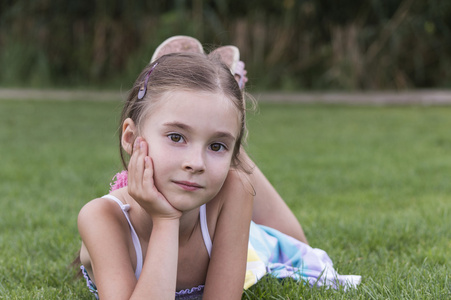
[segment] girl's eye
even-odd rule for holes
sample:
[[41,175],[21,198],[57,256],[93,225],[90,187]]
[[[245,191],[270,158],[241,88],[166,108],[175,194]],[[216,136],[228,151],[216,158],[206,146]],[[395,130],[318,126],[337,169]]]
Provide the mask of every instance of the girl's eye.
[[178,143],[183,141],[183,137],[179,134],[171,134],[167,136],[171,139],[171,141]]
[[214,143],[210,145],[210,149],[215,152],[222,151],[220,150],[225,150],[226,148],[225,146],[219,143]]

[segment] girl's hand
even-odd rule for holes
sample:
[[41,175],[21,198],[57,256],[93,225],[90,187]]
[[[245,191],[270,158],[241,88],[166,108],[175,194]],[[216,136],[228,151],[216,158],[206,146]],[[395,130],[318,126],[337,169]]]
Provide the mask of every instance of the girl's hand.
[[153,164],[151,159],[148,155],[148,146],[144,139],[139,137],[135,140],[133,152],[128,167],[128,192],[147,213],[151,216],[153,220],[160,219],[180,219],[182,212],[174,208],[158,190],[155,186],[154,181]]

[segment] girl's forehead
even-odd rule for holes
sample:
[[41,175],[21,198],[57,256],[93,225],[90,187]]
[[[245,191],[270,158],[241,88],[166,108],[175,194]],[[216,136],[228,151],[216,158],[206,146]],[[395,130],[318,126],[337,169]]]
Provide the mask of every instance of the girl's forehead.
[[198,91],[184,90],[179,90],[177,91],[170,91],[163,94],[156,102],[156,103],[150,112],[151,114],[163,109],[166,107],[185,107],[185,106],[198,108],[199,110],[203,107],[216,108],[210,111],[212,113],[225,112],[231,110],[240,116],[240,111],[236,107],[233,100],[228,97],[223,93],[219,92]]
[[234,127],[240,128],[241,118],[241,113],[231,99],[222,93],[215,92],[193,91],[171,91],[164,94],[156,101],[150,107],[145,121],[154,119],[160,119],[164,117],[180,119],[185,119],[199,123],[208,123],[212,125],[220,122],[224,122],[228,119],[233,122],[226,122],[229,124],[234,124]]

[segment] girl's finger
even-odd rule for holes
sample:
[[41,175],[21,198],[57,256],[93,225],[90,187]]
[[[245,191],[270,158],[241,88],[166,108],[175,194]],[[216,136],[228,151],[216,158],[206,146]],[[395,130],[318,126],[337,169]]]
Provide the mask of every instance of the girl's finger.
[[146,155],[145,160],[145,167],[143,175],[143,182],[144,186],[150,190],[153,190],[154,183],[153,178],[153,162],[152,162],[150,157]]
[[137,182],[142,183],[142,177],[144,170],[144,158],[146,155],[146,150],[143,148],[146,148],[145,144],[146,144],[143,139],[139,137],[139,139],[136,146],[136,155],[135,170]]
[[148,155],[148,145],[144,140],[142,143],[142,149],[144,156],[144,161],[143,180],[143,184],[145,188],[150,187],[150,190],[153,190],[154,181],[153,180],[153,163]]
[[129,172],[129,191],[132,190],[136,192],[141,185],[142,187],[142,174],[144,167],[143,168],[143,163],[140,164],[140,159],[142,160],[142,158],[140,158],[140,147],[139,146],[142,139],[139,136],[134,142],[132,155],[129,162],[129,168],[128,166]]

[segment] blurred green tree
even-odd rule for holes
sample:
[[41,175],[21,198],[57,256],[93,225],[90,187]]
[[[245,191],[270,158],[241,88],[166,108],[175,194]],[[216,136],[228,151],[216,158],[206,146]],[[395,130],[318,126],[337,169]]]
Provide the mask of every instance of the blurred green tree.
[[234,44],[240,47],[242,58],[246,63],[254,87],[276,89],[377,89],[444,88],[449,87],[451,64],[451,2],[438,0],[374,0],[357,2],[353,0],[336,1],[332,0],[194,0],[151,1],[101,0],[88,1],[34,0],[0,0],[0,86],[77,86],[110,87],[119,83],[128,86],[142,67],[147,63],[155,47],[167,37],[179,34],[191,35],[202,41],[208,51],[217,45]]

